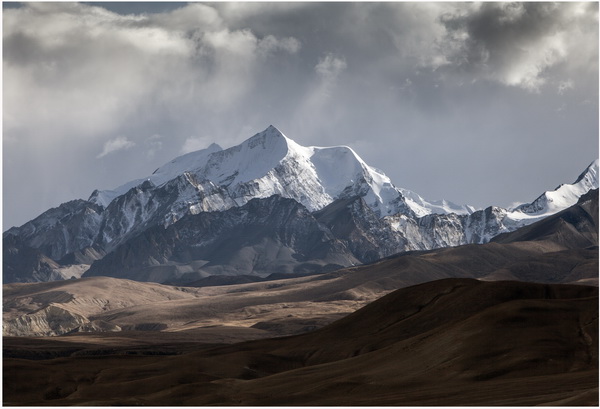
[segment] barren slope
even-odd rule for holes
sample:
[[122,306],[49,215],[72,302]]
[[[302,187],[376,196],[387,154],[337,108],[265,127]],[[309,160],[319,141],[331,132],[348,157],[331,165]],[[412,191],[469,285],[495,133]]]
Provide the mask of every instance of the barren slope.
[[[9,358],[4,360],[4,404],[51,405],[95,404],[160,405],[527,405],[558,403],[576,405],[598,405],[598,289],[594,287],[505,282],[485,282],[469,279],[446,279],[398,290],[337,322],[311,333],[285,338],[261,340],[213,348],[197,344],[195,352],[166,356],[134,355],[113,351],[96,357],[77,353],[62,358],[38,361]],[[11,344],[5,344],[5,355],[11,352]],[[182,345],[171,338],[171,346]],[[36,349],[44,349],[43,340]]]

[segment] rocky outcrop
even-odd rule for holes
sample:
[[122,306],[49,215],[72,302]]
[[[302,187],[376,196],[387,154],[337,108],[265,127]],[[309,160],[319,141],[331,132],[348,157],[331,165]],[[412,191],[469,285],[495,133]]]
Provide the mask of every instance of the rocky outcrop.
[[79,314],[70,311],[60,306],[52,304],[33,313],[25,315],[3,322],[3,336],[50,336],[61,335],[70,332],[83,325],[90,322],[87,318]]
[[103,207],[84,200],[75,200],[60,205],[59,207],[48,210],[38,217],[18,228],[11,228],[2,235],[5,239],[10,236],[17,236],[22,243],[38,250],[51,259],[58,260],[67,254],[92,245],[96,241],[100,225],[103,219]]
[[360,262],[343,241],[337,239],[327,227],[318,222],[305,207],[294,200],[273,196],[266,199],[253,199],[245,205],[220,212],[205,212],[195,215],[188,215],[165,229],[159,226],[149,229],[119,246],[102,259],[93,263],[84,276],[111,276],[146,281],[193,281],[211,275],[237,275],[248,274],[264,276],[274,273],[292,273],[305,270],[318,271],[330,265],[345,266]]
[[45,255],[40,250],[31,247],[25,244],[20,237],[13,235],[8,235],[3,240],[3,283],[49,281],[64,279],[60,271],[60,265]]

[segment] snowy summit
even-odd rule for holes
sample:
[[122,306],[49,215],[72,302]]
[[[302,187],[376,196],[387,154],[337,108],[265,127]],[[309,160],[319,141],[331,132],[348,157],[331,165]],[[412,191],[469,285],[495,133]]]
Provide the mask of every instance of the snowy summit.
[[[373,260],[406,250],[426,250],[472,243],[484,244],[499,234],[513,231],[575,204],[582,195],[598,187],[598,160],[594,161],[573,184],[563,184],[553,191],[546,191],[532,203],[511,210],[493,206],[479,210],[445,201],[428,201],[415,193],[395,186],[384,173],[368,165],[348,146],[321,147],[300,145],[274,127],[270,126],[240,144],[227,149],[214,144],[205,149],[183,155],[160,167],[148,177],[131,181],[112,190],[94,191],[88,200],[75,200],[51,209],[20,227],[8,230],[4,236],[12,236],[13,253],[38,254],[41,259],[32,265],[46,267],[27,272],[18,270],[20,261],[15,259],[13,279],[19,281],[67,278],[73,275],[72,265],[80,266],[78,275],[88,268],[94,274],[126,271],[128,265],[148,268],[129,272],[140,279],[161,282],[192,270],[201,276],[224,273],[239,274],[285,270],[331,264],[345,266]],[[280,236],[264,238],[256,248],[249,249],[245,239],[224,258],[234,264],[224,267],[211,248],[222,237],[221,229],[229,228],[232,233],[250,225],[253,232],[280,232]],[[329,254],[324,259],[317,257],[303,267],[298,265],[316,244],[319,254]],[[281,254],[284,265],[263,263],[268,254]],[[180,255],[171,244],[178,240],[187,247]],[[263,253],[265,243],[271,243],[272,252]],[[154,234],[149,248],[146,234]],[[133,248],[138,249],[138,256],[132,257]],[[208,265],[201,268],[192,261]],[[235,253],[244,260],[238,263]]]
[[[224,150],[215,144],[206,149],[180,156],[161,167],[148,177],[130,182],[110,191],[94,192],[90,200],[106,208],[112,200],[147,180],[157,187],[185,174],[189,182],[203,198],[201,207],[191,203],[190,210],[225,210],[230,207],[243,205],[252,198],[264,198],[276,194],[297,200],[312,211],[319,210],[337,199],[361,195],[379,217],[400,213],[412,212],[419,216],[434,213],[450,213],[467,214],[473,211],[473,207],[456,205],[450,202],[428,202],[415,193],[405,189],[396,188],[384,173],[368,165],[348,146],[320,147],[299,145],[272,125],[238,145]],[[228,198],[218,197],[213,201],[205,195],[209,183],[211,192],[225,190]],[[194,201],[189,196],[184,199]]]

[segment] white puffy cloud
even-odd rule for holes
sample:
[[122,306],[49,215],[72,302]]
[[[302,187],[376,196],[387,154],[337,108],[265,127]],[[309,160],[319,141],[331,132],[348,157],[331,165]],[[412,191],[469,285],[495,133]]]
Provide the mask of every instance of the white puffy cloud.
[[260,54],[265,55],[280,50],[285,51],[291,54],[297,53],[301,46],[301,44],[296,38],[290,37],[279,39],[272,35],[268,35],[260,40],[257,46],[257,50]]
[[126,150],[134,147],[135,143],[123,136],[119,136],[106,142],[101,153],[97,155],[97,158],[101,158],[109,154],[117,151]]
[[315,71],[326,81],[332,81],[336,79],[341,72],[347,68],[346,60],[344,58],[338,57],[331,53],[327,53],[325,56],[320,59],[315,67]]

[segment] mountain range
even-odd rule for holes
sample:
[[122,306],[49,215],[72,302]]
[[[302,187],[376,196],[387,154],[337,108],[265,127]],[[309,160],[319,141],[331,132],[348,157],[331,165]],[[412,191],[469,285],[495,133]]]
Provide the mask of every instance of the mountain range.
[[22,336],[44,336],[97,331],[161,330],[169,332],[194,332],[200,340],[208,328],[236,327],[240,338],[290,335],[324,325],[396,289],[436,280],[452,278],[473,278],[483,281],[512,280],[554,284],[579,284],[598,285],[598,189],[582,196],[576,204],[560,212],[513,232],[501,234],[488,243],[480,245],[475,244],[432,250],[403,252],[368,264],[340,269],[322,274],[291,278],[285,274],[259,281],[248,275],[244,284],[230,285],[220,276],[208,277],[199,288],[166,285],[108,277],[95,277],[43,283],[15,283],[3,285],[3,335]]
[[106,276],[164,283],[202,285],[215,280],[260,280],[273,275],[303,276],[371,262],[400,252],[485,243],[500,234],[514,231],[574,205],[581,196],[598,186],[598,159],[589,165],[575,181],[544,193],[531,203],[508,209],[492,206],[482,210],[445,201],[428,201],[416,193],[395,186],[384,173],[368,165],[349,147],[303,147],[287,137],[274,127],[270,126],[239,145],[226,149],[214,144],[205,149],[181,156],[159,168],[151,176],[129,182],[112,190],[95,190],[87,200],[74,200],[47,211],[24,225],[7,230],[3,235],[4,283],[48,281],[82,277]]
[[515,406],[598,405],[598,189],[582,195],[575,205],[513,232],[501,234],[485,244],[400,253],[370,264],[341,269],[319,275],[224,286],[194,288],[106,277],[96,277],[40,283],[16,283],[3,285],[3,330],[4,404],[33,406],[180,405],[272,405]]
[[[597,173],[597,161],[573,183],[544,194],[529,205],[510,210],[495,208],[476,210],[461,206],[462,214],[447,212],[418,215],[400,188],[394,206],[405,209],[389,216],[373,210],[385,208],[382,193],[377,206],[369,200],[367,181],[364,195],[340,194],[316,211],[297,200],[280,194],[245,199],[222,210],[175,213],[184,182],[137,181],[123,193],[95,192],[92,198],[51,209],[28,226],[48,235],[37,249],[24,243],[32,237],[4,233],[4,273],[19,278],[18,271],[34,271],[38,278],[56,277],[50,282],[14,282],[3,285],[3,404],[28,406],[185,405],[326,405],[461,406],[598,405],[598,190],[586,187]],[[50,257],[52,249],[85,239],[95,217],[99,227],[89,246],[54,258]],[[114,247],[98,239],[107,228],[110,213],[125,218],[108,230],[125,232]],[[473,219],[503,221],[503,228],[468,236]],[[49,238],[68,226],[79,227],[54,248]],[[469,238],[474,242],[444,247],[443,241]],[[80,279],[61,280],[67,269]],[[135,206],[144,196],[147,214]],[[187,207],[200,203],[201,193]]]

